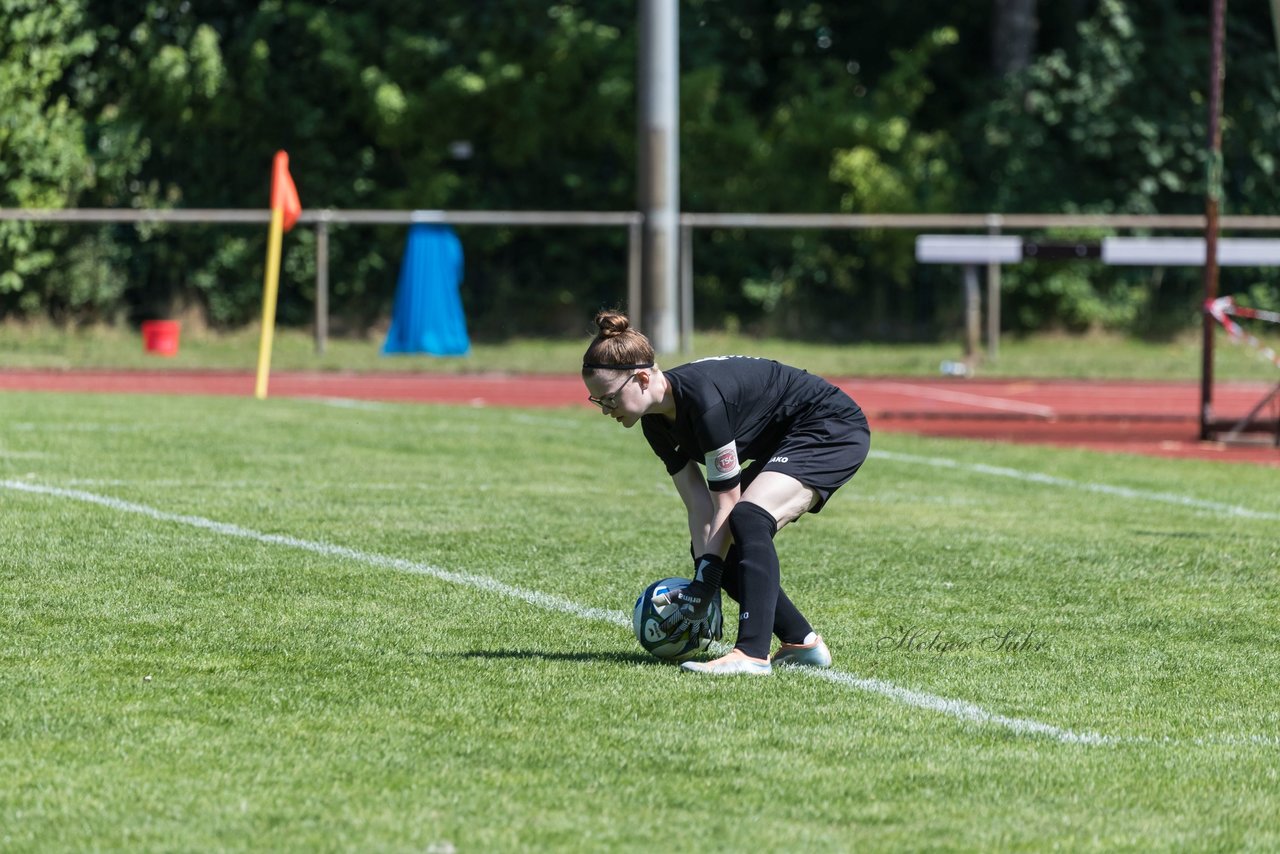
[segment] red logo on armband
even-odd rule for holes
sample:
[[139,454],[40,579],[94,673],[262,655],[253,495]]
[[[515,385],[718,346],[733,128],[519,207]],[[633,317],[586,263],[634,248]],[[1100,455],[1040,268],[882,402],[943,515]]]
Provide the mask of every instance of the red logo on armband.
[[719,472],[724,473],[730,473],[737,467],[736,454],[734,450],[726,450],[719,454],[716,459],[716,467]]

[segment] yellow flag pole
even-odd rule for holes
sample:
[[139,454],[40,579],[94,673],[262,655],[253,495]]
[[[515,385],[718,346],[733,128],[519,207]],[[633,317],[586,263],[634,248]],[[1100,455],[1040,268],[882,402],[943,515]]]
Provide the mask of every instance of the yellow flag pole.
[[255,391],[255,397],[260,400],[265,399],[267,394],[276,310],[283,229],[283,209],[277,207],[272,210],[264,285],[262,325]]

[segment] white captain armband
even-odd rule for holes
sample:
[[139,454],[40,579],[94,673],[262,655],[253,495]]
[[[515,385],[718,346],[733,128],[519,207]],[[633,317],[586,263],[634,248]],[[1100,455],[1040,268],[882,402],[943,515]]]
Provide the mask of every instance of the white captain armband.
[[706,453],[706,478],[709,485],[719,486],[721,490],[730,488],[738,482],[741,474],[736,446],[736,442],[732,441],[722,447]]

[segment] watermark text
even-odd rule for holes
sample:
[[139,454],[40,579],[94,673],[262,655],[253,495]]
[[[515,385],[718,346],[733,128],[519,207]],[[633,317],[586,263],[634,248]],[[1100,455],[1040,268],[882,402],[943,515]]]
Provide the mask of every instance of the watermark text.
[[966,636],[945,630],[916,626],[899,626],[893,631],[879,638],[875,645],[877,652],[925,653],[941,655],[968,652],[1009,653],[1031,653],[1045,651],[1049,646],[1049,639],[1034,629],[996,629],[989,632]]

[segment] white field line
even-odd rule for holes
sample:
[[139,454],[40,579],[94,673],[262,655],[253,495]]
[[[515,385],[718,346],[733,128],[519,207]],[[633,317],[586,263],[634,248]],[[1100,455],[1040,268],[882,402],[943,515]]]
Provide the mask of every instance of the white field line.
[[[3,479],[0,488],[88,503],[161,521],[189,526],[225,536],[299,549],[328,557],[349,560],[380,568],[432,577],[439,580],[520,600],[546,610],[630,629],[632,620],[626,612],[587,607],[543,592],[516,587],[485,576],[450,571],[422,563],[284,535],[263,533],[239,526],[194,516],[171,513],[145,505],[87,492]],[[1076,732],[1034,720],[1006,717],[971,703],[904,688],[882,680],[866,679],[835,670],[816,671],[802,671],[839,685],[882,696],[903,704],[945,715],[972,724],[995,726],[1022,735],[1047,737],[1068,744],[1096,745],[1113,744],[1120,740],[1088,732]]]
[[12,422],[7,424],[0,424],[0,427],[18,432],[84,432],[97,434],[102,433],[115,433],[138,432],[146,428],[136,424],[99,424],[87,422],[53,423]]
[[[173,478],[159,479],[83,478],[56,478],[57,486],[64,488],[102,488],[117,487],[154,490],[165,489],[179,489],[185,493],[195,489],[207,491],[261,490],[263,481],[235,480],[206,480]],[[301,489],[312,492],[334,491],[349,495],[360,493],[426,491],[438,491],[440,484],[431,482],[364,482],[355,484],[338,481],[318,481],[298,485]],[[610,487],[594,484],[587,487],[571,487],[564,485],[555,488],[539,487],[533,490],[539,498],[555,495],[590,496],[595,494],[626,497],[648,498],[652,490]],[[501,487],[518,493],[522,488],[496,482],[472,481],[469,485],[474,491],[485,492]],[[668,478],[665,484],[659,484],[660,489],[671,495],[678,495]],[[22,477],[23,482],[38,484],[35,474],[27,474]],[[48,479],[41,485],[52,486]]]
[[588,418],[577,418],[566,416],[551,416],[539,415],[521,412],[510,414],[508,420],[517,423],[539,426],[546,426],[561,429],[571,429],[580,430],[586,428],[596,429],[597,423],[604,424],[604,422],[596,422]]
[[[314,396],[306,396],[293,399],[305,402],[318,404],[335,408],[368,411],[407,411],[405,404],[388,403],[350,398]],[[567,429],[579,429],[596,426],[589,419],[551,416],[544,416],[521,412],[511,414],[508,418],[511,422]]]
[[161,521],[191,526],[226,536],[309,551],[323,556],[351,560],[381,568],[429,576],[451,583],[474,588],[521,600],[547,610],[571,613],[584,619],[596,620],[631,627],[631,620],[621,612],[590,608],[537,591],[524,590],[484,576],[453,572],[417,562],[365,552],[341,546],[276,534],[269,534],[196,516],[169,513],[149,506],[92,493],[9,480],[0,481],[2,488],[69,499],[97,505],[122,512],[137,514]]
[[907,705],[942,713],[977,725],[994,725],[1021,735],[1045,736],[1064,743],[1094,745],[1120,744],[1124,739],[1109,737],[1090,732],[1077,732],[1029,719],[1004,716],[967,701],[943,697],[902,687],[882,680],[862,678],[835,669],[817,670],[810,668],[795,668],[808,675],[841,685],[885,696]]
[[296,399],[320,404],[336,408],[360,410],[365,411],[383,411],[395,409],[394,405],[385,403],[351,398],[312,396],[305,396]]
[[59,482],[66,486],[155,488],[208,489],[236,489],[261,488],[263,482],[242,480],[236,481],[206,481],[175,479],[128,479],[58,478]]
[[1049,406],[1024,402],[1008,399],[908,384],[891,382],[876,384],[876,388],[895,392],[909,396],[967,405],[1000,411],[1027,414],[1048,420],[1056,417],[1056,411]]
[[950,458],[928,457],[873,449],[869,456],[890,461],[971,472],[1013,479],[1041,485],[1074,489],[1137,501],[1147,501],[1174,505],[1222,516],[1269,521],[1280,521],[1280,513],[1256,510],[1240,506],[1201,499],[1175,493],[1158,492],[1084,481],[1076,481],[1051,475],[977,463],[964,463]]

